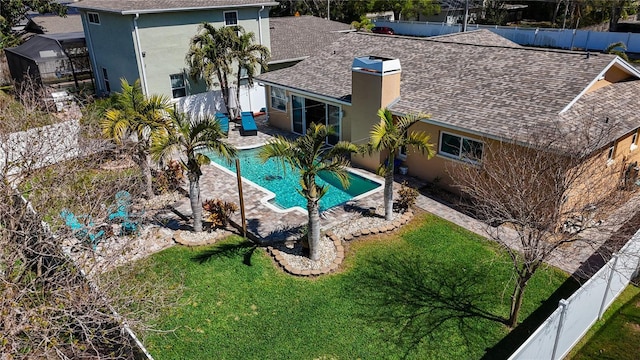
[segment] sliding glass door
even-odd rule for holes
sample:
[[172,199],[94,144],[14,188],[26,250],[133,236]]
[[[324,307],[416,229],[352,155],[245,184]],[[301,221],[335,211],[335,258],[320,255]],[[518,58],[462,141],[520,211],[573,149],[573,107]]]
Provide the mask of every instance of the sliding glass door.
[[340,139],[341,112],[339,107],[299,96],[291,95],[292,106],[292,129],[294,133],[301,134],[305,134],[308,127],[313,123],[322,124],[326,126],[333,126],[337,134],[328,137],[327,143],[331,145],[337,144]]

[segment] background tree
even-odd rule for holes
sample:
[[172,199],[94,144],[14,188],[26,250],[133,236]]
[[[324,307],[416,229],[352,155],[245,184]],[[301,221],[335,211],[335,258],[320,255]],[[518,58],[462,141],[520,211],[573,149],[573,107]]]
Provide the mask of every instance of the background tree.
[[265,145],[259,154],[260,159],[264,162],[272,158],[281,160],[283,164],[288,164],[292,171],[299,171],[301,187],[298,191],[307,201],[308,221],[308,234],[307,239],[309,246],[311,260],[319,260],[320,221],[319,216],[319,202],[328,190],[328,185],[322,186],[317,184],[316,177],[321,172],[334,174],[344,186],[348,186],[348,173],[346,169],[349,163],[346,157],[358,150],[356,145],[343,141],[327,149],[325,145],[327,137],[335,134],[333,127],[312,123],[305,135],[292,140],[280,136],[275,138]]
[[419,19],[420,15],[428,16],[440,12],[440,6],[437,1],[427,0],[375,0],[372,6],[371,10],[375,12],[393,11],[395,20],[415,20]]
[[236,83],[236,103],[238,107],[235,115],[239,115],[241,111],[240,98],[240,86],[245,80],[248,87],[253,87],[255,76],[259,74],[261,69],[267,70],[268,65],[268,61],[270,57],[270,52],[268,48],[259,44],[255,44],[255,35],[252,31],[247,33],[242,27],[239,27],[237,38],[233,50],[232,57],[237,64]]
[[27,12],[32,11],[40,13],[53,13],[60,16],[64,16],[67,10],[66,6],[54,0],[3,0],[0,3],[0,49],[6,47],[19,45],[20,39],[12,32],[12,28],[27,18]]
[[433,145],[430,142],[430,136],[423,132],[410,132],[409,129],[412,125],[424,119],[429,119],[428,115],[409,115],[395,119],[389,109],[385,108],[378,110],[378,116],[380,119],[380,123],[375,125],[371,131],[370,136],[370,140],[367,146],[369,152],[382,152],[387,156],[378,169],[378,174],[385,178],[384,196],[385,212],[385,216],[386,220],[391,220],[393,212],[393,183],[395,168],[394,162],[401,148],[406,147],[409,152],[414,148],[418,150],[429,158],[433,157],[435,153]]
[[200,151],[213,151],[229,161],[236,156],[236,149],[224,141],[225,135],[222,131],[217,120],[211,117],[193,118],[188,114],[179,112],[174,109],[170,114],[170,124],[165,131],[159,131],[153,134],[151,152],[156,161],[167,163],[177,155],[183,156],[180,162],[186,171],[189,182],[189,194],[194,224],[194,232],[202,232],[202,202],[200,196],[200,190],[199,181],[202,174],[201,166],[210,163],[210,158]]
[[366,16],[361,16],[360,20],[358,21],[353,21],[351,22],[351,26],[358,31],[370,31],[373,27],[374,25],[371,20],[365,17]]
[[[333,0],[329,1],[323,0],[285,0],[279,2],[278,6],[271,8],[270,12],[270,16],[276,17],[283,16],[293,16],[297,13],[301,15],[310,15],[323,18],[328,18],[331,20],[347,23],[357,20],[362,16],[371,11],[374,0],[361,0],[357,1],[347,0]],[[329,4],[329,9],[326,8]]]
[[[538,269],[566,244],[580,241],[589,244],[590,238],[581,236],[585,231],[603,226],[602,222],[610,211],[627,198],[628,194],[612,184],[617,184],[622,165],[611,165],[605,168],[606,156],[594,155],[594,151],[601,155],[609,131],[590,130],[588,136],[577,135],[575,128],[573,134],[552,131],[522,142],[529,145],[523,146],[487,140],[484,146],[481,163],[459,163],[450,169],[451,174],[461,192],[470,198],[469,210],[487,223],[497,227],[487,226],[487,234],[507,250],[513,263],[515,282],[511,298],[510,314],[507,324],[512,327],[517,326],[518,316],[527,284]],[[581,141],[570,141],[577,138]]]
[[104,135],[120,144],[135,136],[133,158],[140,168],[143,177],[144,191],[147,198],[153,197],[150,150],[150,141],[152,133],[166,126],[166,115],[170,108],[169,102],[166,97],[158,95],[145,96],[142,91],[139,80],[135,81],[133,85],[129,84],[125,79],[121,79],[122,92],[114,94],[113,107],[106,111],[101,123]]

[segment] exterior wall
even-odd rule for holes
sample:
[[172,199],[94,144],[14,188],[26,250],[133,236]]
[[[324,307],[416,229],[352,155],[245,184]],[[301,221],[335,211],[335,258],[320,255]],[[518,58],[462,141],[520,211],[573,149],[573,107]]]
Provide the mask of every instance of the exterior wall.
[[587,90],[587,93],[594,91],[598,89],[609,85],[613,83],[622,81],[631,77],[632,76],[618,67],[614,65],[605,73],[604,78],[598,81]]
[[[224,11],[237,11],[234,9],[220,10],[178,12],[155,14],[142,14],[138,20],[141,51],[145,53],[144,61],[149,92],[172,97],[169,74],[186,73],[186,66],[185,56],[189,48],[190,39],[197,34],[199,25],[204,22],[210,23],[217,27],[224,27]],[[258,24],[257,12],[260,8],[238,8],[238,24],[247,31],[255,33],[256,43],[260,43],[260,30],[262,33],[263,45],[270,47],[268,9],[262,12],[261,29]],[[188,95],[200,93],[206,91],[204,81],[195,82],[186,76]]]
[[120,78],[124,78],[131,82],[140,77],[134,45],[134,37],[131,17],[126,17],[116,14],[103,12],[99,12],[100,25],[88,23],[86,10],[82,10],[82,20],[87,43],[94,67],[94,76],[96,83],[96,94],[106,94],[102,68],[107,69],[111,91],[121,91]]

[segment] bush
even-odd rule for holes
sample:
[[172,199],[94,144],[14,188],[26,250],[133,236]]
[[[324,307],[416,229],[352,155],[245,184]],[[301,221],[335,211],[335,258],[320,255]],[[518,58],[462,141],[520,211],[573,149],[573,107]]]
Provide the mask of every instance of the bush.
[[399,191],[399,198],[396,203],[397,208],[402,212],[406,212],[409,209],[414,206],[416,199],[419,194],[418,190],[408,186],[406,182],[402,182],[402,187]]
[[207,199],[202,204],[203,208],[208,214],[205,221],[211,222],[212,226],[219,227],[227,227],[230,216],[239,209],[235,203],[231,202],[226,202],[219,199]]
[[175,160],[171,160],[167,166],[164,170],[155,172],[153,179],[154,192],[157,194],[163,194],[179,190],[184,183],[184,174],[183,169],[180,163]]

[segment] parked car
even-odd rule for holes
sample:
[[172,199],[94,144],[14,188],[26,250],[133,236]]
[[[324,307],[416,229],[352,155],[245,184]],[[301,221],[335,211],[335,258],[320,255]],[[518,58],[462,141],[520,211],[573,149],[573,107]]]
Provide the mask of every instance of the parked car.
[[389,27],[374,27],[370,30],[374,33],[381,34],[394,35],[395,33],[393,29]]

